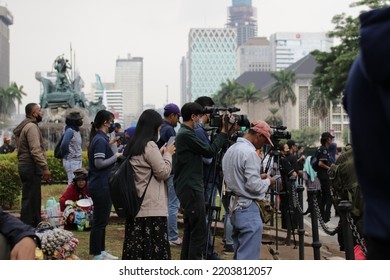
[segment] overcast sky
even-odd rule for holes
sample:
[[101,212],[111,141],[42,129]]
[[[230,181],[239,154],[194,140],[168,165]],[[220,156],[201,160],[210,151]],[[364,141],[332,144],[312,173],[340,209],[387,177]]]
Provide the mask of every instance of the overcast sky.
[[[188,49],[188,36],[190,28],[212,27],[217,28],[223,27],[227,21],[227,8],[233,4],[230,0],[67,0],[0,0],[0,4],[8,7],[14,18],[14,24],[10,26],[11,68],[11,80],[23,86],[28,95],[24,100],[24,104],[39,101],[39,90],[40,84],[35,78],[35,71],[50,71],[56,56],[63,54],[70,60],[70,43],[76,57],[74,65],[85,82],[84,93],[89,92],[91,83],[95,81],[95,73],[100,75],[102,82],[114,82],[115,62],[118,57],[125,58],[129,52],[132,56],[144,57],[144,104],[151,103],[160,108],[166,101],[167,84],[168,86],[168,102],[179,103],[180,75],[179,70],[181,58],[185,55]],[[258,36],[269,36],[276,32],[325,32],[333,29],[331,22],[332,17],[343,12],[354,15],[357,11],[348,7],[352,0],[253,0],[252,5],[257,8]]]

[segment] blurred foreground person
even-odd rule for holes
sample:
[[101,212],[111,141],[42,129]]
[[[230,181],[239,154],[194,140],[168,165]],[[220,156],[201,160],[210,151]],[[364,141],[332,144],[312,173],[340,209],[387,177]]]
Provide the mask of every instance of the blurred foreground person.
[[35,233],[35,229],[30,226],[25,224],[15,217],[8,213],[4,212],[2,207],[0,205],[0,260],[4,260],[8,259],[15,260],[35,260],[35,250],[37,246],[40,246],[40,240]]
[[381,8],[364,13],[360,15],[361,26],[359,47],[360,51],[350,70],[345,91],[344,106],[349,115],[356,170],[359,185],[362,191],[364,200],[364,232],[367,237],[367,259],[377,259],[390,260],[390,221],[389,217],[390,207],[390,191],[388,174],[390,167],[390,160],[385,156],[373,157],[373,142],[383,138],[383,133],[390,130],[390,51],[390,8]]

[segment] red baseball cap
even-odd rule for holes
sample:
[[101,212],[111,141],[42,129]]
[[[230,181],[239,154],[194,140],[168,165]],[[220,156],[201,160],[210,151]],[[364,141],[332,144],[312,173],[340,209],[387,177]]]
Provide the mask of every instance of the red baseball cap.
[[273,146],[273,144],[270,138],[271,134],[271,129],[269,125],[264,121],[260,120],[256,120],[258,121],[253,122],[251,128],[253,130],[265,136],[269,144]]

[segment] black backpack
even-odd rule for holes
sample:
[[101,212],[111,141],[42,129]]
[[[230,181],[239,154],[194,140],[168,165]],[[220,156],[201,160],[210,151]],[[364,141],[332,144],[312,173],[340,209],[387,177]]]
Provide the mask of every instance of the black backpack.
[[61,145],[64,135],[63,133],[59,141],[56,145],[54,151],[54,157],[60,159],[64,158],[63,157],[61,151]]
[[109,189],[112,203],[118,216],[124,218],[135,218],[139,211],[141,206],[148,186],[150,182],[152,175],[150,178],[147,186],[142,196],[143,197],[138,197],[134,178],[134,172],[132,167],[129,161],[129,157],[120,156],[112,169],[112,170],[109,176]]

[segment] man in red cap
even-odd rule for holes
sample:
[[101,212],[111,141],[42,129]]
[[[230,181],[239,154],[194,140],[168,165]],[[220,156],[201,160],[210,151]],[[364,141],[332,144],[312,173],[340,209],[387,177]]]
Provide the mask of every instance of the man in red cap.
[[260,257],[260,252],[263,226],[258,205],[253,201],[264,199],[266,193],[270,185],[275,184],[275,180],[266,174],[260,175],[261,160],[255,150],[260,148],[266,144],[273,145],[270,138],[271,134],[271,127],[265,122],[260,120],[252,123],[247,133],[242,137],[238,137],[236,143],[229,147],[224,156],[222,162],[222,168],[228,192],[232,194],[230,202],[229,210],[233,227],[234,255],[234,259],[241,260],[258,260]]
[[0,154],[5,154],[12,153],[15,149],[15,147],[10,144],[10,138],[8,136],[4,136],[3,139],[3,144],[0,148]]

